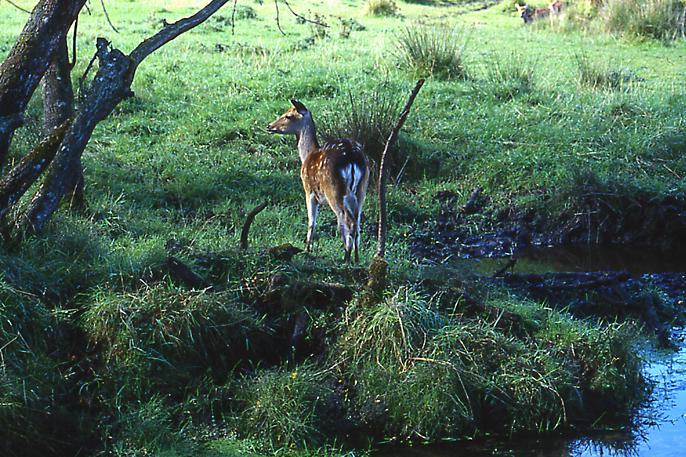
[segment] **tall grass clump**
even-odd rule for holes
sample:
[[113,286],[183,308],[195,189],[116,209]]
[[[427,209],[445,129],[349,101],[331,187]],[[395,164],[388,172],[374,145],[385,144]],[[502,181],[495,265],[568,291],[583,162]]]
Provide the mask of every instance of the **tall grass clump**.
[[182,290],[160,284],[130,293],[114,293],[100,289],[91,295],[92,303],[85,311],[82,320],[82,327],[91,343],[97,346],[106,363],[99,374],[102,389],[125,387],[119,394],[135,394],[144,398],[155,392],[173,390],[181,393],[201,380],[205,375],[224,376],[238,361],[250,358],[252,350],[259,350],[262,338],[270,332],[255,314],[241,305],[232,294]]
[[415,25],[402,28],[396,37],[397,43],[397,58],[401,67],[408,70],[415,77],[427,77],[432,76],[442,79],[464,79],[468,76],[464,60],[464,53],[468,40],[463,29],[446,26]]
[[[341,104],[335,118],[330,120],[325,118],[323,124],[324,135],[327,139],[340,138],[350,138],[362,144],[367,155],[378,164],[386,142],[394,126],[402,107],[403,100],[397,96],[397,91],[388,84],[382,84],[369,91],[361,91],[355,94],[350,93],[346,102]],[[393,163],[394,157],[390,156]]]
[[579,86],[594,89],[614,90],[631,88],[631,84],[640,80],[633,71],[626,69],[613,68],[610,64],[594,60],[584,53],[579,53],[575,55],[578,72],[578,82]]
[[325,439],[324,433],[337,418],[331,414],[332,392],[331,382],[326,379],[325,372],[310,364],[303,364],[289,370],[284,368],[259,370],[252,376],[247,376],[237,383],[236,400],[240,408],[236,418],[237,432],[245,438],[254,439],[267,450],[282,448],[305,448],[313,444],[321,444]]
[[[486,313],[474,319],[445,315],[429,300],[411,289],[402,288],[379,305],[357,311],[353,308],[345,321],[334,353],[346,391],[347,407],[355,411],[361,422],[381,436],[391,436],[400,441],[419,439],[433,441],[443,438],[494,432],[547,431],[558,429],[583,417],[598,404],[599,411],[609,404],[631,405],[638,395],[640,367],[631,347],[633,340],[625,327],[617,325],[604,326],[576,321],[567,315],[550,310],[533,303],[511,306],[508,301],[485,304]],[[598,352],[588,352],[595,346]]]
[[394,0],[368,0],[366,7],[366,14],[376,16],[392,16],[398,14],[398,7]]
[[518,96],[527,94],[533,92],[535,85],[535,69],[536,63],[531,61],[516,53],[516,51],[508,54],[494,53],[486,63],[485,72],[483,80],[473,82],[478,92],[487,95],[489,94],[500,100],[511,100]]
[[685,0],[606,0],[598,13],[607,31],[627,34],[631,36],[644,37],[667,41],[685,37],[686,4]]

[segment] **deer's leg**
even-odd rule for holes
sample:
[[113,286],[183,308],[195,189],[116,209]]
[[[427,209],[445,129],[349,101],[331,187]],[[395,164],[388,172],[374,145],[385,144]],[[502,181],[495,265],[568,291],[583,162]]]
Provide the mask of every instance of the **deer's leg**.
[[350,261],[352,247],[350,242],[351,236],[351,232],[349,222],[346,217],[345,210],[341,208],[334,212],[336,213],[338,229],[343,243],[345,252],[344,257],[344,262]]
[[318,212],[319,203],[314,193],[310,193],[312,194],[306,195],[306,202],[308,214],[308,224],[306,240],[306,251],[309,252],[311,247],[312,242],[315,234],[316,220]]

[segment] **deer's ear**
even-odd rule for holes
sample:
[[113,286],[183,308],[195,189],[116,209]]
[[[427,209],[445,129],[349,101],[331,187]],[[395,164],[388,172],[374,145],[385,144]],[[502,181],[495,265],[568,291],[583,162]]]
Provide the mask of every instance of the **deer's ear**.
[[297,100],[293,99],[290,100],[293,106],[300,114],[304,114],[308,111],[304,104],[303,104]]

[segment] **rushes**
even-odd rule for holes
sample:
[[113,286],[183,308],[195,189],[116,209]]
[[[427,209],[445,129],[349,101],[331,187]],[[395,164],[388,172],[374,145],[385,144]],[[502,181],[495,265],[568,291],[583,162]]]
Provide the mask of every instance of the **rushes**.
[[464,59],[464,51],[468,41],[463,29],[444,26],[413,25],[401,29],[397,37],[397,58],[402,68],[406,68],[415,77],[424,77],[433,76],[440,79],[465,79],[467,75]]
[[611,90],[622,89],[628,89],[632,82],[636,82],[641,80],[633,71],[626,69],[612,68],[610,64],[592,60],[586,53],[580,53],[575,55],[578,71],[578,83],[580,86],[587,87],[594,89],[607,89]]

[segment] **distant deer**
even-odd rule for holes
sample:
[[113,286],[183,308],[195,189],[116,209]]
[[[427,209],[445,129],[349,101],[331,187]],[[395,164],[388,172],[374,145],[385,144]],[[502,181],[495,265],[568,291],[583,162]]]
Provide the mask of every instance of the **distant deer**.
[[550,16],[552,14],[557,14],[561,12],[565,4],[560,0],[556,0],[548,6],[550,7],[533,9],[527,4],[523,6],[515,4],[517,11],[522,19],[527,24],[534,22],[536,20]]
[[317,140],[315,124],[311,114],[303,104],[296,100],[290,100],[293,106],[267,128],[269,132],[280,134],[296,134],[297,146],[302,165],[300,174],[304,189],[308,214],[308,224],[306,240],[306,246],[309,251],[314,235],[319,205],[326,200],[336,216],[345,251],[344,261],[350,261],[353,248],[355,255],[355,263],[359,260],[358,249],[359,245],[361,213],[368,185],[370,173],[369,161],[363,152],[360,144],[348,139],[342,139],[327,143],[320,148]]

